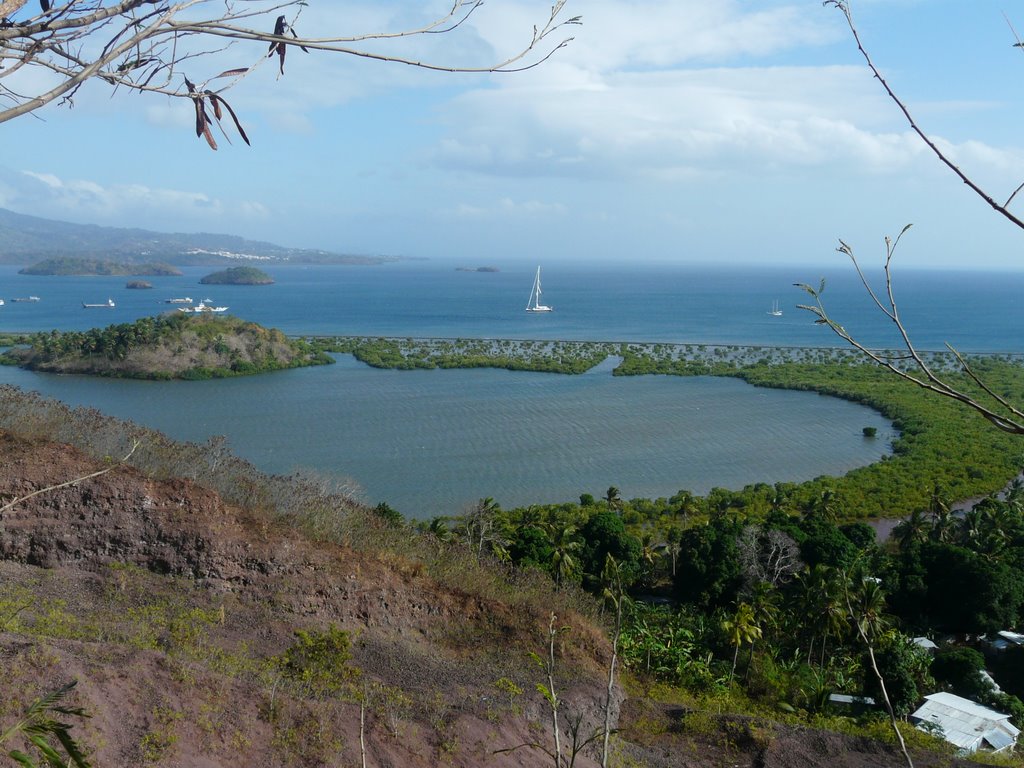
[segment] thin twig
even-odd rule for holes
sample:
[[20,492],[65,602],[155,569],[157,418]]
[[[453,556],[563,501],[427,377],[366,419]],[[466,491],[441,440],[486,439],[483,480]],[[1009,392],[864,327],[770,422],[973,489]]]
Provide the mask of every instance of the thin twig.
[[16,498],[0,508],[0,514],[4,513],[12,508],[16,505],[43,493],[74,485],[89,479],[101,476],[113,470],[127,462],[139,445],[139,441],[135,441],[132,446],[131,450],[117,463],[104,469],[64,482],[54,485],[41,488],[24,496]]

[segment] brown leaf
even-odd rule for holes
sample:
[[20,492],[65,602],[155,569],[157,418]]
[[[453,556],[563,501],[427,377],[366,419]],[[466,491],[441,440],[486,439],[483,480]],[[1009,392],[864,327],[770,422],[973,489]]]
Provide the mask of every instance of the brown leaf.
[[235,112],[225,100],[219,96],[211,95],[211,99],[214,99],[225,107],[231,116],[240,135],[247,145],[252,146]]
[[202,99],[194,99],[194,104],[196,112],[196,133],[197,137],[201,135],[206,127],[207,121],[207,116],[204,109]]

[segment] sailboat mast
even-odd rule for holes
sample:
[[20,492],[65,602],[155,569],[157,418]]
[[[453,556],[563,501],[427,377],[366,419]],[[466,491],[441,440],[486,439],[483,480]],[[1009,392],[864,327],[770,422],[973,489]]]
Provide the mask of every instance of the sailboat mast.
[[538,266],[534,282],[528,302],[526,310],[532,312],[550,312],[553,308],[542,305],[540,300],[542,291],[541,287],[540,272],[540,267]]

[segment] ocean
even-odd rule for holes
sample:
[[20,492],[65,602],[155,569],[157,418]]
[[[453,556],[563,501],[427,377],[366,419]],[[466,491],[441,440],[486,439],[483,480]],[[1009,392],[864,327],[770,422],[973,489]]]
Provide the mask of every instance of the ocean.
[[[682,488],[703,494],[713,487],[738,488],[753,482],[794,481],[843,472],[879,459],[895,435],[879,415],[863,407],[809,393],[759,390],[736,380],[612,377],[606,365],[580,377],[501,371],[377,371],[342,355],[334,366],[209,382],[141,382],[47,375],[0,367],[0,381],[157,428],[178,439],[200,441],[223,433],[233,451],[268,472],[312,471],[336,479],[366,503],[386,502],[413,518],[458,513],[481,497],[492,497],[505,507],[576,500],[582,492],[600,495],[614,484],[625,498],[670,496]],[[230,306],[230,313],[293,334],[636,341],[788,347],[841,346],[841,342],[795,305],[810,299],[793,282],[819,283],[822,272],[806,267],[730,269],[649,264],[621,266],[552,263],[543,267],[544,301],[554,313],[525,313],[536,264],[497,265],[499,272],[458,271],[456,267],[493,266],[484,259],[479,264],[411,261],[369,266],[265,266],[277,283],[263,287],[198,285],[211,268],[187,268],[183,277],[152,277],[153,290],[127,290],[127,278],[22,276],[13,267],[0,267],[0,297],[39,296],[41,301],[0,306],[0,331],[85,329],[170,310],[164,300],[185,295]],[[901,314],[921,349],[942,349],[946,341],[965,352],[1022,353],[1024,274],[899,272],[896,295]],[[870,305],[851,268],[826,272],[825,302],[837,321],[871,345],[893,346],[894,326]],[[116,302],[114,309],[82,309],[109,298]],[[875,441],[862,438],[865,425],[880,430]],[[783,316],[767,313],[777,299]]]

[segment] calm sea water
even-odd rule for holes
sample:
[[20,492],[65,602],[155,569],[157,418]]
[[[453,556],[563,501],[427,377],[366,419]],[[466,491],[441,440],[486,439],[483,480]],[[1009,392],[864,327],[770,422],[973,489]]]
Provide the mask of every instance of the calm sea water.
[[[148,425],[181,439],[198,440],[224,433],[234,451],[271,473],[307,468],[350,481],[366,502],[386,501],[414,518],[456,512],[485,495],[506,506],[566,501],[616,485],[626,497],[666,497],[685,487],[701,494],[715,486],[737,488],[750,482],[792,480],[842,472],[878,459],[888,448],[892,430],[878,415],[859,406],[807,393],[758,390],[739,381],[658,377],[614,379],[605,367],[578,377],[496,371],[376,371],[343,357],[335,366],[223,381],[154,383],[43,375],[3,367],[0,380]],[[164,299],[185,295],[229,305],[233,314],[292,333],[652,341],[790,346],[835,346],[833,338],[794,305],[807,299],[792,282],[817,282],[821,272],[801,268],[734,271],[664,266],[599,267],[544,265],[544,299],[556,312],[540,315],[523,312],[536,265],[503,266],[498,273],[458,272],[454,264],[409,262],[369,267],[267,267],[278,283],[267,287],[200,286],[197,279],[209,269],[188,269],[183,277],[152,279],[154,290],[126,290],[124,278],[32,278],[0,266],[0,297],[39,295],[41,302],[0,306],[0,331],[93,327],[165,311]],[[901,277],[901,310],[923,348],[939,349],[946,340],[965,351],[1024,351],[1020,338],[1024,276],[909,272]],[[874,345],[892,345],[893,333],[869,308],[852,275],[839,270],[828,275],[825,297],[838,320]],[[112,310],[83,310],[80,304],[110,298],[118,305]],[[880,438],[864,440],[862,427],[877,426]],[[784,312],[781,318],[766,314],[776,298]]]

